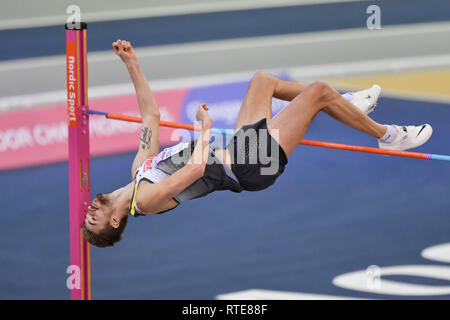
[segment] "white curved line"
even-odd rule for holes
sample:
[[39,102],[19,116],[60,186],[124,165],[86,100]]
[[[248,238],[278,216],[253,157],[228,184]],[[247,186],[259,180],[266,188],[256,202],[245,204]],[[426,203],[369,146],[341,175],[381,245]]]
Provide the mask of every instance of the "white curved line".
[[381,277],[390,275],[413,276],[431,278],[445,280],[450,280],[450,267],[442,266],[418,265],[405,265],[403,266],[384,267],[380,268],[380,275],[379,284],[376,288],[368,286],[368,277],[367,270],[356,271],[340,275],[334,278],[332,282],[335,285],[347,289],[378,294],[383,294],[405,296],[424,296],[445,295],[450,294],[450,286],[441,286],[423,285],[404,283],[396,281],[386,280]]
[[450,263],[450,243],[446,243],[438,245],[426,248],[421,252],[421,256],[426,259],[439,262]]

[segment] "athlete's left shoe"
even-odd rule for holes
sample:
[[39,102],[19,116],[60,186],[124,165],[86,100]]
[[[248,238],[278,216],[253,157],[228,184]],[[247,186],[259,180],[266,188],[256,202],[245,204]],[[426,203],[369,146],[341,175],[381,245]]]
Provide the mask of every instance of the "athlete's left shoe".
[[371,88],[355,92],[349,92],[354,97],[350,102],[360,109],[363,112],[367,115],[374,111],[378,99],[381,92],[381,87],[375,84]]
[[433,132],[432,127],[428,124],[424,124],[419,126],[402,126],[392,125],[396,130],[396,136],[394,140],[390,143],[384,143],[378,140],[379,148],[385,149],[398,150],[406,150],[410,149],[415,148],[427,142],[431,136]]

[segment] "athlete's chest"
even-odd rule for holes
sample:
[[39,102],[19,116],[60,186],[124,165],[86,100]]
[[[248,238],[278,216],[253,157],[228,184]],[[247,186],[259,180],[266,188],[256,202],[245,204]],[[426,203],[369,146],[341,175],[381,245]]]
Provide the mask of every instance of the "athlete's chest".
[[[178,205],[178,202],[173,199],[164,199],[164,201],[157,201],[159,202],[152,201],[148,201],[151,203],[151,207],[141,206],[139,208],[143,213],[148,214],[156,214],[164,212],[172,209]],[[151,200],[151,199],[159,187],[161,187],[156,184],[145,180],[141,180],[138,185],[136,192],[136,199],[144,200],[144,201],[137,201],[143,203],[148,203],[145,200]]]

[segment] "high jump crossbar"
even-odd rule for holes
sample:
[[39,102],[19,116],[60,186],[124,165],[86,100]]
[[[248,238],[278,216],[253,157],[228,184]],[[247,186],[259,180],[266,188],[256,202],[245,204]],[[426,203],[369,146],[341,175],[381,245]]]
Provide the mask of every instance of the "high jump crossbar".
[[[433,160],[450,161],[450,156],[446,155],[423,153],[415,152],[384,149],[371,147],[352,145],[330,142],[312,140],[302,139],[299,144],[303,145],[326,148],[351,151],[385,155],[420,159]],[[112,114],[105,112],[93,110],[86,110],[86,113],[96,115],[102,115],[109,119],[140,123],[142,122],[142,118],[118,114]],[[174,122],[160,121],[160,126],[183,129],[201,131],[201,126],[197,126],[189,124],[178,123]],[[229,129],[211,128],[211,133],[228,134],[234,134],[235,130]]]

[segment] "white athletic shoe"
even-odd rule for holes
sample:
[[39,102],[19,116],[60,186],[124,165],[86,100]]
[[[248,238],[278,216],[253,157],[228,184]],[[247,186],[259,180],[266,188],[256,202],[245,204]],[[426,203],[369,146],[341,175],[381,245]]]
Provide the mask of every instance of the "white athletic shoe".
[[355,92],[350,92],[350,94],[354,96],[351,102],[353,104],[366,114],[366,115],[372,112],[375,108],[378,99],[381,92],[381,87],[375,84],[371,88]]
[[398,150],[405,150],[415,148],[427,142],[431,136],[433,132],[432,127],[428,124],[417,126],[401,126],[393,125],[397,130],[397,135],[392,143],[384,143],[378,140],[379,144],[379,148],[385,149]]

